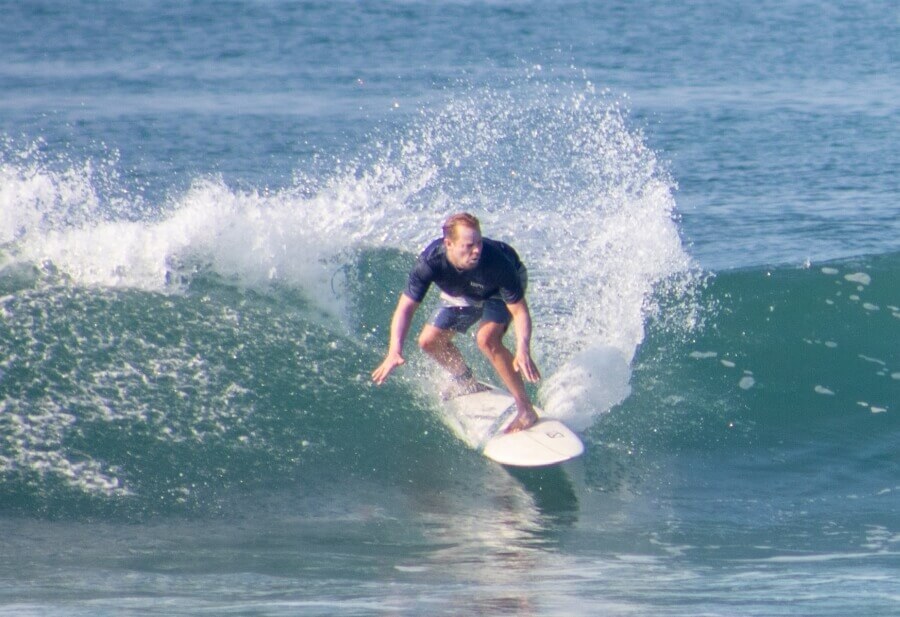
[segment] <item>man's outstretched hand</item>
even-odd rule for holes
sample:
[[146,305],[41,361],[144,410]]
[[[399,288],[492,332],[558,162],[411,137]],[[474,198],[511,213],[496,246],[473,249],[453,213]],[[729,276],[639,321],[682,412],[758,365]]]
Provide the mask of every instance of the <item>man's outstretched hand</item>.
[[391,372],[397,367],[405,364],[405,359],[398,353],[389,352],[381,364],[373,371],[371,375],[373,382],[379,385],[383,384]]

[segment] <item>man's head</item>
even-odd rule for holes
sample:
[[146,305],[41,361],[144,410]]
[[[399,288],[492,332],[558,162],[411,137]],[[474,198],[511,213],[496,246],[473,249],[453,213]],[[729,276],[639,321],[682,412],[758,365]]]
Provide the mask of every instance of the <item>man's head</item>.
[[448,259],[453,266],[460,270],[469,270],[476,267],[480,258],[482,249],[482,238],[478,218],[468,213],[460,213],[450,216],[443,224],[443,237]]

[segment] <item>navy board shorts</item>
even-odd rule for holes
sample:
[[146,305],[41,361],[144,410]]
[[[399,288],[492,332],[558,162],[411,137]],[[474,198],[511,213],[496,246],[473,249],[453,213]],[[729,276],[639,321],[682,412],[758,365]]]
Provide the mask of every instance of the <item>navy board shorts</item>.
[[[449,330],[459,333],[466,333],[471,326],[480,321],[497,323],[506,326],[511,322],[512,316],[503,299],[498,295],[479,301],[463,298],[453,298],[441,292],[441,304],[432,315],[429,321],[431,325],[444,330]],[[527,289],[527,271],[523,266],[519,271],[519,276],[524,289]]]
[[502,298],[492,298],[466,306],[460,306],[449,304],[443,304],[433,313],[429,323],[434,326],[441,329],[464,333],[478,321],[495,322],[506,326],[510,323],[512,316]]

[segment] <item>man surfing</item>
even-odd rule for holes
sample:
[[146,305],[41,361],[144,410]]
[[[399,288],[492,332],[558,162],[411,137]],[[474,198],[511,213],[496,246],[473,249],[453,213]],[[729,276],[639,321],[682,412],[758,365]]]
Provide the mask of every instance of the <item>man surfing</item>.
[[[517,414],[506,431],[513,432],[526,429],[536,423],[538,419],[523,381],[536,382],[541,375],[531,357],[530,346],[532,323],[525,297],[527,272],[514,249],[506,243],[482,237],[479,219],[468,213],[458,213],[448,218],[443,225],[443,237],[435,240],[422,252],[409,275],[408,282],[392,317],[389,348],[384,360],[372,373],[372,380],[381,385],[395,368],[405,363],[403,348],[413,317],[433,282],[441,291],[441,305],[424,327],[418,339],[419,346],[450,373],[453,390],[448,395],[476,392],[480,387],[453,340],[456,333],[465,333],[477,322],[476,340],[479,348],[490,362],[516,402]],[[511,321],[514,326],[516,337],[516,354],[511,353],[501,341]]]

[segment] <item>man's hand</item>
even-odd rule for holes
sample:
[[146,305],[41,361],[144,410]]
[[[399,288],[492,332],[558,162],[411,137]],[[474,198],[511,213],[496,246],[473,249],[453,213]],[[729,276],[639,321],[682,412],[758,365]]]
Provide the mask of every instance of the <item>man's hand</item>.
[[405,339],[412,321],[413,315],[420,304],[402,293],[391,321],[391,328],[390,343],[387,354],[381,365],[374,370],[371,375],[373,382],[380,385],[385,381],[390,373],[397,367],[406,363],[402,355],[402,351]]
[[514,369],[522,375],[523,379],[530,382],[537,382],[541,377],[539,370],[530,356],[530,354],[526,352],[521,352],[517,350],[517,351],[513,364]]
[[399,353],[389,352],[380,366],[377,367],[372,373],[372,379],[376,384],[381,385],[387,378],[392,371],[397,367],[405,364],[405,360]]
[[513,367],[526,381],[535,382],[539,380],[541,376],[530,354],[531,324],[531,315],[526,301],[523,297],[520,301],[506,305],[511,313],[516,334],[516,353],[513,360]]

